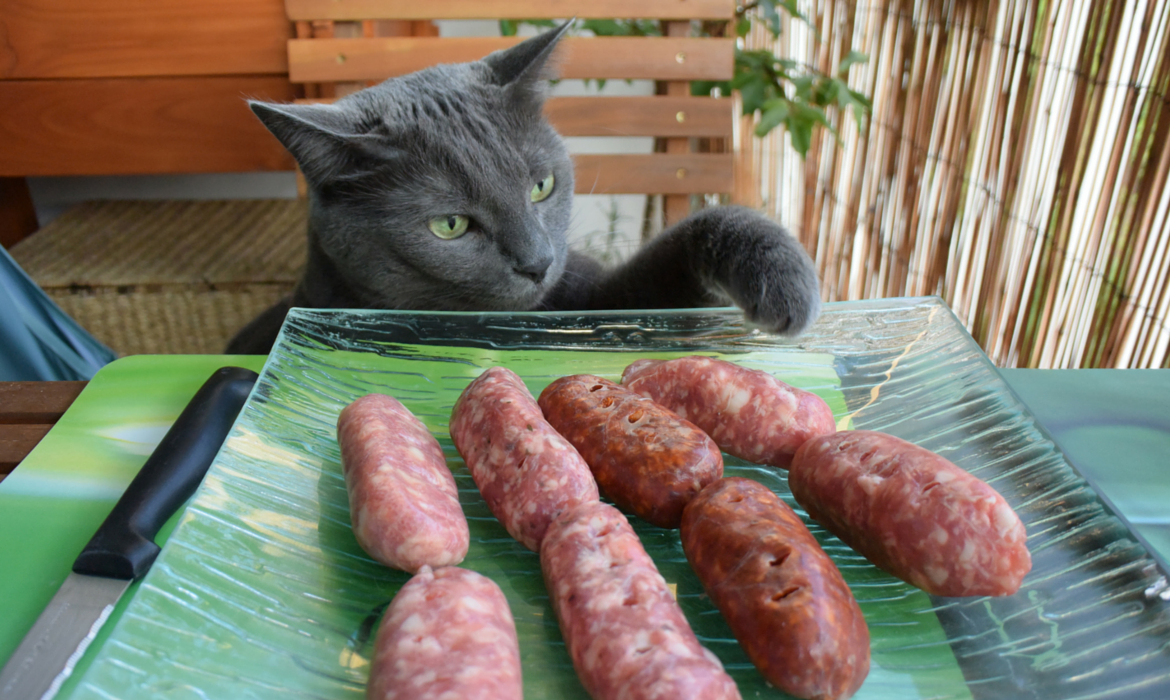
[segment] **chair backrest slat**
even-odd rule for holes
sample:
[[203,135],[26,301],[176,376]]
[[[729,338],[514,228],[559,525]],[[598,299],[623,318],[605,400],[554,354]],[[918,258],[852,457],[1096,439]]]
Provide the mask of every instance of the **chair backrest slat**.
[[[289,77],[294,82],[357,81],[378,80],[410,73],[438,63],[458,63],[478,60],[490,53],[519,43],[520,39],[512,37],[468,37],[448,38],[426,37],[338,38],[290,39],[289,44]],[[564,79],[646,79],[672,81],[729,79],[733,68],[735,40],[661,37],[574,37],[564,39],[558,50],[557,73]]]
[[728,100],[700,97],[637,96],[633,97],[553,97],[546,102],[545,113],[556,130],[564,136],[638,136],[729,138],[733,135]]
[[[704,97],[622,96],[618,97],[552,97],[546,101],[544,113],[557,132],[564,136],[687,138],[691,137],[732,138],[732,124],[728,117],[728,104],[726,100]],[[300,99],[298,103],[331,103],[334,99]]]
[[575,156],[575,193],[580,194],[631,194],[652,193],[670,195],[725,192],[731,191],[733,184],[733,154],[687,154],[580,154]]
[[436,2],[420,2],[416,0],[285,0],[286,12],[291,20],[338,20],[395,19],[409,20],[450,19],[558,19],[572,17],[583,19],[684,19],[725,20],[732,18],[735,3],[728,0],[561,0],[440,0]]

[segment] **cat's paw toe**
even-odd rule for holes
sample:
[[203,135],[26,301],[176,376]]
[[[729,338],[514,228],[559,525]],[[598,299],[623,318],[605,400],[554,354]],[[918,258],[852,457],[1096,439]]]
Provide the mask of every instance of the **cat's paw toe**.
[[815,285],[799,284],[791,284],[792,280],[785,280],[783,284],[774,285],[770,290],[759,289],[752,296],[753,300],[740,304],[748,321],[764,330],[782,335],[795,336],[807,330],[819,315],[821,304]]
[[821,306],[819,283],[813,262],[796,242],[785,233],[772,236],[756,249],[755,254],[742,257],[732,281],[731,297],[744,311],[747,320],[767,331],[793,336],[805,331],[818,317]]

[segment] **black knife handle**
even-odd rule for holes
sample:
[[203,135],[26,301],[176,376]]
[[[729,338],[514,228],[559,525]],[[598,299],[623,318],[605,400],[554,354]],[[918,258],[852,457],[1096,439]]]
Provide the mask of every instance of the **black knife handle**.
[[137,579],[144,575],[160,552],[160,547],[152,541],[164,523],[196,490],[218,452],[258,377],[254,371],[237,367],[225,367],[216,371],[197,392],[139,471],[102,525],[74,562],[73,571],[82,574],[121,579]]

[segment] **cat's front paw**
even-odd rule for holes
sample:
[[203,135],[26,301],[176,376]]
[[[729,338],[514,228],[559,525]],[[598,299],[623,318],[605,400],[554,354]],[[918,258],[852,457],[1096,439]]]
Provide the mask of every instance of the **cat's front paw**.
[[746,319],[765,330],[785,335],[796,335],[807,329],[818,317],[821,306],[819,283],[813,262],[798,241],[779,225],[754,211],[738,207],[720,207],[705,210],[707,221],[703,222],[712,257],[720,262],[713,268],[710,282],[744,310]]
[[787,261],[784,256],[769,255],[760,259],[759,275],[754,269],[731,280],[730,287],[727,291],[733,302],[743,310],[746,320],[766,331],[794,337],[806,330],[819,316],[821,305],[815,273],[800,266],[786,267]]

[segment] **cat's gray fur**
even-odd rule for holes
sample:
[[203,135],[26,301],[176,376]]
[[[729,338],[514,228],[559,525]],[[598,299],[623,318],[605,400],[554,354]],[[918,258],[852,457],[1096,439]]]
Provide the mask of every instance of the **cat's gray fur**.
[[[793,335],[802,331],[819,314],[818,284],[812,262],[798,243],[778,225],[747,208],[721,207],[704,209],[659,235],[625,263],[611,270],[566,246],[573,189],[573,167],[563,141],[542,116],[551,56],[565,26],[473,63],[437,66],[357,92],[330,105],[287,105],[251,102],[252,110],[295,157],[309,185],[308,265],[292,296],[262,314],[238,333],[226,350],[230,353],[263,353],[269,351],[289,307],[437,310],[561,310],[694,307],[735,302],[750,320],[767,329]],[[431,219],[452,214],[470,216],[472,228],[455,240],[439,239],[427,226]],[[551,171],[556,179],[551,197],[531,203],[529,191]]]

